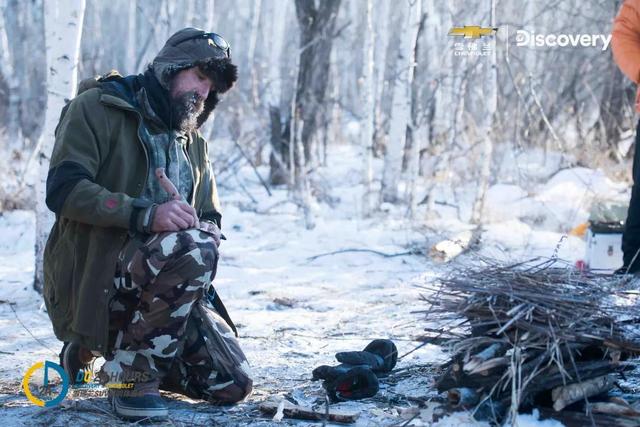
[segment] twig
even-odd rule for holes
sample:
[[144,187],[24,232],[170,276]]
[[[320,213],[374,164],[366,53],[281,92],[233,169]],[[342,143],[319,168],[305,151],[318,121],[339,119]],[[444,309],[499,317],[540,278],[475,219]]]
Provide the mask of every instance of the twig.
[[27,333],[37,342],[43,347],[48,350],[52,352],[53,355],[58,356],[58,354],[45,343],[35,336],[26,326],[21,320],[18,316],[13,306],[13,304],[10,304],[10,307],[13,312],[16,319]]
[[272,194],[268,185],[259,173],[255,164],[250,157],[246,154],[244,150],[239,143],[235,140],[234,141],[235,145],[248,162],[252,168],[255,174],[271,198]]
[[422,253],[418,250],[414,250],[403,252],[390,254],[375,250],[367,249],[350,248],[348,249],[343,249],[331,252],[321,254],[310,257],[307,258],[307,261],[312,261],[321,257],[333,255],[342,253],[355,252],[363,252],[376,254],[386,258],[393,257],[411,255],[418,255]]

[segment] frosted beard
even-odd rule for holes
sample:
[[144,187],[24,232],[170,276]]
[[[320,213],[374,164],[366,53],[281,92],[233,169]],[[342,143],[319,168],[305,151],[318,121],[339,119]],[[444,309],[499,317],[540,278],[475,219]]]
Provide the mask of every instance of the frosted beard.
[[198,120],[199,116],[205,111],[205,100],[194,91],[190,91],[179,94],[171,99],[171,122],[174,129],[186,132],[192,132],[197,130],[200,124]]

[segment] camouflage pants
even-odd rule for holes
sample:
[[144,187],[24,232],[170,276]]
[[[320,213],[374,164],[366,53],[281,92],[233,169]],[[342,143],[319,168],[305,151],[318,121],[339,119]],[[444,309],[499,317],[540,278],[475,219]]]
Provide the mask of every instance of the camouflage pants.
[[[240,400],[250,392],[252,383],[248,363],[231,329],[203,296],[215,276],[218,259],[217,248],[211,235],[195,229],[167,232],[155,234],[143,243],[132,239],[121,251],[117,268],[117,276],[114,282],[116,293],[110,304],[111,343],[100,377],[103,384],[132,383],[142,392],[160,388],[215,402]],[[234,398],[229,398],[225,390],[235,390]]]

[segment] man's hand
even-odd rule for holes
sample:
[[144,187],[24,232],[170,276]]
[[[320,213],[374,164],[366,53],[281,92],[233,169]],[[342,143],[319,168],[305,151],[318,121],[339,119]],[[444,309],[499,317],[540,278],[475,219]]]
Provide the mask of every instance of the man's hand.
[[199,222],[195,209],[186,202],[179,200],[172,200],[159,205],[156,210],[152,221],[151,231],[155,232],[172,231],[177,231],[193,227],[197,227]]
[[219,228],[218,228],[216,224],[210,221],[200,221],[199,224],[198,229],[206,233],[210,234],[213,238],[215,242],[217,247],[219,247],[221,242],[221,232]]

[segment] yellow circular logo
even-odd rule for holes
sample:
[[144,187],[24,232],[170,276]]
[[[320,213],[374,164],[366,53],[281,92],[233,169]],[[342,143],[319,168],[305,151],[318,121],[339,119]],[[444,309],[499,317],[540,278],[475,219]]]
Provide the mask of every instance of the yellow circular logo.
[[[54,406],[62,402],[68,391],[69,385],[69,379],[63,368],[54,362],[46,361],[44,362],[37,362],[28,369],[23,378],[22,385],[23,389],[28,400],[35,405],[43,407],[49,407]],[[34,373],[40,369],[44,369],[44,375],[43,386],[45,387],[49,386],[48,375],[50,368],[56,371],[62,380],[62,387],[59,393],[55,398],[48,400],[42,400],[33,395],[29,387],[30,380]]]

